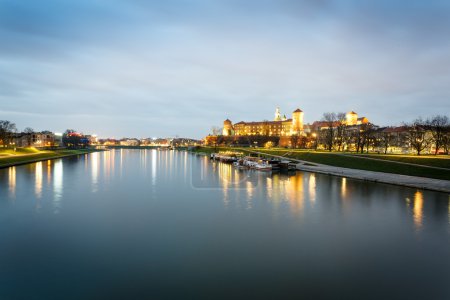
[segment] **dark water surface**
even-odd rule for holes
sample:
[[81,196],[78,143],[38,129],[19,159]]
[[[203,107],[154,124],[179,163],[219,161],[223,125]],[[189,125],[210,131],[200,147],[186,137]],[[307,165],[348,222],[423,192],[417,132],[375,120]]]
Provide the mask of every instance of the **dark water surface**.
[[309,173],[279,174],[235,170],[229,165],[211,162],[208,158],[182,152],[149,150],[116,150],[82,156],[43,162],[0,170],[0,299],[242,299],[450,299],[450,196],[446,194]]

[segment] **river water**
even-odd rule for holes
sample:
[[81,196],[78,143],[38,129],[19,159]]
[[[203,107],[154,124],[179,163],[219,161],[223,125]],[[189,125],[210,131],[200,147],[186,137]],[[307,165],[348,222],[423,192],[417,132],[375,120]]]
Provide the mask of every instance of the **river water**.
[[231,166],[185,152],[149,150],[112,150],[0,170],[0,299],[317,299],[450,299],[450,198],[447,194],[310,173],[274,174],[265,172],[236,170]]

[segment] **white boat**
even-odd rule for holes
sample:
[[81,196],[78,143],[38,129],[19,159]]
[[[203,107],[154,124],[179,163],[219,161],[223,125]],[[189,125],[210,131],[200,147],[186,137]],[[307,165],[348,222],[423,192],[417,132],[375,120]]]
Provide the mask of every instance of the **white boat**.
[[272,169],[272,165],[265,163],[258,163],[253,167],[257,170],[262,171],[271,171]]
[[241,159],[236,160],[238,161],[233,162],[233,166],[239,169],[245,169],[249,168],[248,166],[244,164],[245,162],[245,160]]

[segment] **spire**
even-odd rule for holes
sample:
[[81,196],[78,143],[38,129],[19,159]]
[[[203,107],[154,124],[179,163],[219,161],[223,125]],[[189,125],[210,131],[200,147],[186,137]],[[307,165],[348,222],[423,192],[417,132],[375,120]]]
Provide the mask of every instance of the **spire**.
[[276,109],[274,121],[281,121],[281,115],[279,107],[276,108]]

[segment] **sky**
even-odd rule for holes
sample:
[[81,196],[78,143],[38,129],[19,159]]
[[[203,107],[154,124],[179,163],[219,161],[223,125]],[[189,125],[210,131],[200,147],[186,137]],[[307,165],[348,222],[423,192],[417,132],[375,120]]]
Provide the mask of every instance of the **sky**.
[[62,132],[68,128],[103,137],[185,137],[200,138],[210,133],[212,126],[220,126],[227,117],[234,122],[272,119],[277,105],[288,118],[297,107],[303,110],[305,122],[319,121],[324,113],[355,111],[377,125],[400,125],[403,121],[450,113],[450,1],[332,0],[166,0],[162,1],[140,0],[0,0],[0,119],[15,122],[19,131],[27,127]]

